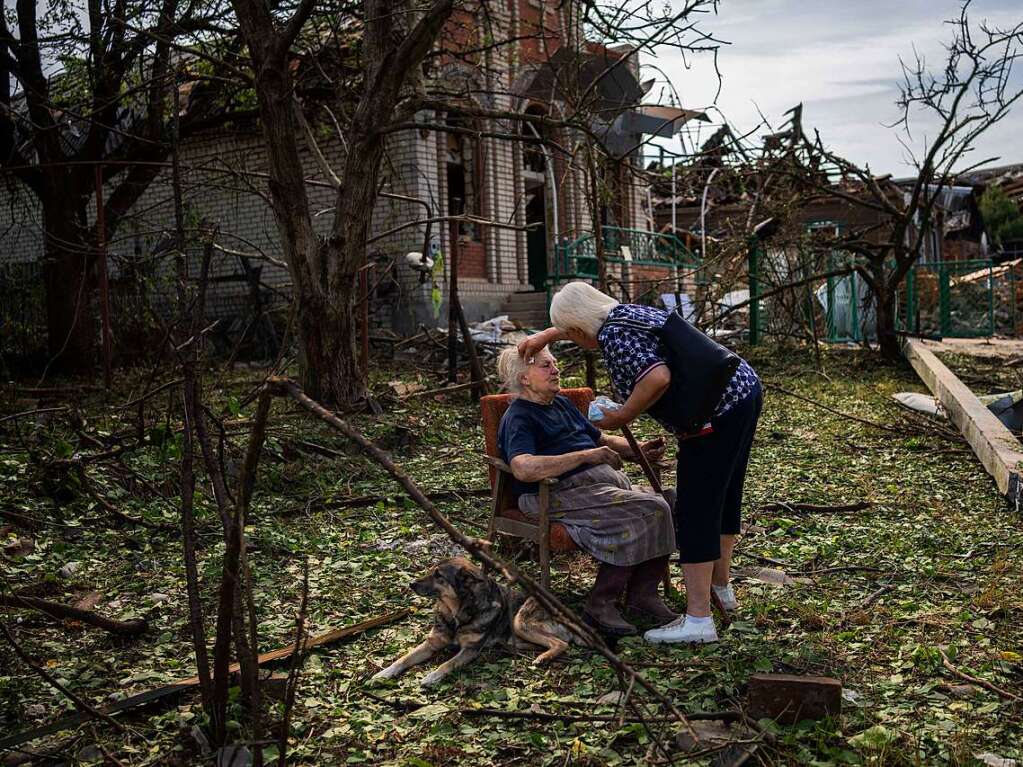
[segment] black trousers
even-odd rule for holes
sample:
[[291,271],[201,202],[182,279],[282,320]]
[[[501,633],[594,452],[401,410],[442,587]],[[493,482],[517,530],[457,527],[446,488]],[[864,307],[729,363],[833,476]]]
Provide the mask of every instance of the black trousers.
[[699,563],[718,560],[721,556],[720,539],[721,534],[738,534],[740,530],[742,495],[751,448],[763,401],[762,389],[758,383],[755,391],[722,416],[713,420],[713,433],[679,441],[677,472],[677,498],[674,511],[677,543],[682,563]]

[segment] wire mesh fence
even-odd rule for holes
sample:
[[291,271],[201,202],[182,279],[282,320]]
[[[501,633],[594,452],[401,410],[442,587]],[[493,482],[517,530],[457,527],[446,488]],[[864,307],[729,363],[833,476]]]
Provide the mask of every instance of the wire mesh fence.
[[[796,337],[840,343],[861,343],[876,339],[875,297],[866,280],[853,269],[853,262],[842,254],[814,252],[812,248],[789,248],[764,251],[751,256],[751,283],[763,298],[752,303],[750,311],[750,337],[754,342],[764,337]],[[915,263],[898,290],[897,329],[917,336],[961,338],[1023,334],[1023,259],[995,265],[990,258],[965,260]],[[814,274],[829,274],[815,280]],[[850,273],[839,274],[845,267]]]
[[[247,258],[222,254],[216,257],[207,286],[206,331],[209,352],[219,358],[271,359],[279,352],[291,302],[288,288],[266,282],[262,263]],[[177,315],[177,278],[173,251],[151,254],[144,258],[116,256],[110,259],[109,300],[114,359],[117,364],[129,364],[167,352],[164,342],[169,325]],[[50,357],[47,329],[47,309],[42,267],[38,261],[0,263],[0,362],[6,375],[44,368]],[[186,288],[189,296],[194,295],[201,257],[199,246],[191,246],[186,253]],[[99,347],[100,327],[98,290],[92,290],[84,317]]]
[[37,262],[0,263],[0,356],[6,374],[13,373],[19,365],[25,365],[29,360],[40,361],[45,356],[47,344],[44,290],[41,265]]

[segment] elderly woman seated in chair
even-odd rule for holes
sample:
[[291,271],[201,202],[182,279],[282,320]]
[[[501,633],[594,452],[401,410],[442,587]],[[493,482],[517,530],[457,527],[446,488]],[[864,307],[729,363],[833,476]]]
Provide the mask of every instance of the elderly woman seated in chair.
[[[517,395],[502,418],[497,435],[501,458],[510,465],[520,511],[530,516],[538,515],[538,481],[555,477],[558,483],[551,488],[549,518],[563,525],[575,543],[599,561],[598,575],[585,605],[584,618],[592,627],[614,636],[636,634],[636,628],[619,613],[615,600],[626,590],[626,614],[662,624],[678,617],[656,594],[670,555],[676,548],[671,507],[661,496],[635,490],[620,469],[623,458],[634,457],[626,438],[601,433],[560,391],[558,362],[546,348],[530,358],[522,359],[513,347],[500,355],[497,368],[508,391]],[[663,439],[642,444],[641,448],[649,459],[657,459],[664,453]]]

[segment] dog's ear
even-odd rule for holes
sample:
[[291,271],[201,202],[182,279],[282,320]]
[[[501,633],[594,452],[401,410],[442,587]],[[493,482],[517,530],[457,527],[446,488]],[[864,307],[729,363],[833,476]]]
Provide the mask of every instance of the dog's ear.
[[463,568],[461,575],[464,592],[472,594],[473,602],[482,608],[487,606],[499,596],[499,586],[494,579],[475,569]]
[[447,583],[458,593],[462,591],[463,578],[462,573],[464,568],[456,562],[451,561],[447,561],[436,566],[435,570],[437,577]]

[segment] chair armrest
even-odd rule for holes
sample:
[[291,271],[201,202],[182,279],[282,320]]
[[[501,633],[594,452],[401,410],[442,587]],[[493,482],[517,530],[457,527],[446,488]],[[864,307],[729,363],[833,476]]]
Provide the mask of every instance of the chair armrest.
[[511,467],[501,459],[487,455],[483,455],[484,458],[487,463],[501,471],[511,475],[513,474]]
[[[484,458],[487,463],[501,471],[513,476],[514,476],[512,469],[507,463],[498,458],[484,454]],[[559,481],[555,478],[547,478],[539,480],[539,484],[551,486],[555,485]]]

